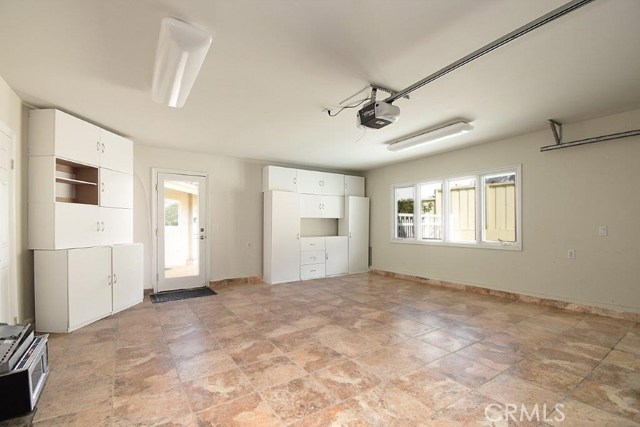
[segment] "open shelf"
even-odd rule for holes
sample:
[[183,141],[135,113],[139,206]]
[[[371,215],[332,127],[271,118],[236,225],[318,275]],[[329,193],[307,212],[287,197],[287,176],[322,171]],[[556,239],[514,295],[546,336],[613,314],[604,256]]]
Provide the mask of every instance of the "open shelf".
[[98,205],[99,201],[99,193],[98,189],[99,175],[98,168],[62,159],[56,159],[55,194],[55,198],[56,202]]

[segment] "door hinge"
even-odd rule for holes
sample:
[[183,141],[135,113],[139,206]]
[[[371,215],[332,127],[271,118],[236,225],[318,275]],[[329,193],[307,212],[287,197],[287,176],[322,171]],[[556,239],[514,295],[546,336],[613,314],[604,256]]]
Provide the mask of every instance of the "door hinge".
[[10,164],[11,170],[14,170],[15,168],[15,160],[13,159],[11,159]]
[[155,184],[155,190],[157,193],[158,189],[158,184]]

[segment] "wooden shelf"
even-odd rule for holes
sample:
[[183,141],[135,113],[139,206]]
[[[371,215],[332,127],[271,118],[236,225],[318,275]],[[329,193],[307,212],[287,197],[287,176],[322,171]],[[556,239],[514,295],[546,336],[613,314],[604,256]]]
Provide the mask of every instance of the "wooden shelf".
[[84,181],[76,179],[69,178],[63,177],[56,177],[56,182],[60,183],[64,183],[76,185],[88,185],[97,186],[97,183],[95,182]]

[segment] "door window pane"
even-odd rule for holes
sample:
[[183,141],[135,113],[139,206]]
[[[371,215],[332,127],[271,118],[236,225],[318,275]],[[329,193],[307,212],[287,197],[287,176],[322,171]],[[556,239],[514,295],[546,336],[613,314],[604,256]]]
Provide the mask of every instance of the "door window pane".
[[409,187],[395,188],[395,202],[396,224],[395,237],[400,239],[407,238],[413,239],[415,237],[414,226],[414,211],[415,187]]
[[506,173],[498,175],[483,176],[484,198],[484,219],[483,240],[489,242],[516,242],[516,190],[515,186],[516,182],[516,177],[515,173]]
[[449,206],[450,210],[449,217],[449,237],[451,241],[464,242],[476,242],[476,226],[475,222],[476,214],[476,205],[475,200],[476,182],[475,178],[453,180],[449,181]]
[[443,211],[442,200],[442,182],[422,184],[420,187],[420,192],[421,238],[424,240],[442,240],[442,215]]

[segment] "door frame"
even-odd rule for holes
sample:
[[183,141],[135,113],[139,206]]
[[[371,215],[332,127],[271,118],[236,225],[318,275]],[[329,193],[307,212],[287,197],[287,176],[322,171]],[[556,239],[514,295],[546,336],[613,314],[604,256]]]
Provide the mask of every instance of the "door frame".
[[16,133],[7,125],[0,120],[0,132],[4,133],[9,139],[9,152],[11,163],[9,167],[9,189],[10,193],[8,199],[9,204],[8,208],[9,214],[9,287],[8,291],[9,301],[9,323],[17,323],[21,320],[18,305],[18,297],[19,291],[17,287],[17,269],[18,271],[16,245],[17,241],[16,230],[16,217],[17,219],[16,208],[17,204],[16,199],[16,180],[15,176],[16,164]]
[[205,222],[207,238],[205,260],[204,264],[205,270],[205,280],[210,282],[210,256],[211,250],[208,236],[210,236],[211,224],[211,220],[209,212],[210,199],[208,177],[208,173],[199,171],[191,171],[161,168],[151,168],[152,182],[151,193],[152,199],[151,210],[152,222],[151,220],[152,252],[151,269],[154,294],[158,292],[158,279],[159,275],[158,266],[158,235],[156,231],[158,227],[158,174],[163,173],[203,177],[205,181],[206,200],[205,201]]

